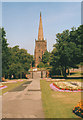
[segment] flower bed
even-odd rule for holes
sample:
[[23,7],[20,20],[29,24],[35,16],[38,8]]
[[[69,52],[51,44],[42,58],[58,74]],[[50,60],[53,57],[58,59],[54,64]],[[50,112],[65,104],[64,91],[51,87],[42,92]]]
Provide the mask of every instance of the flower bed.
[[0,86],[0,90],[6,88],[7,88],[7,86],[1,85]]
[[16,83],[18,81],[12,80],[6,82],[10,83],[14,83],[12,82]]
[[74,107],[73,112],[74,113],[82,118],[83,118],[83,101],[80,101],[78,105]]
[[20,81],[20,82],[24,80],[18,80],[16,81]]
[[67,82],[55,82],[50,84],[50,88],[57,91],[70,92],[78,92],[83,91],[83,89],[80,83],[80,85],[78,84],[76,84],[72,83],[74,84]]
[[15,83],[19,81],[20,82],[24,81],[22,80],[9,80],[3,83]]

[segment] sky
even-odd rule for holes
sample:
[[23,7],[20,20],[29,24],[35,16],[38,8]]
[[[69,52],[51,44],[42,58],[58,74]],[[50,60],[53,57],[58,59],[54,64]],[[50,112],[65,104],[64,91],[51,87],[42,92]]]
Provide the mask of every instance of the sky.
[[40,14],[40,10],[42,15],[42,19],[43,27],[44,37],[47,41],[47,50],[51,52],[53,48],[53,44],[57,43],[56,42],[56,34],[60,32],[60,33],[64,30],[69,29],[70,31],[72,27],[79,27],[81,24],[81,3],[79,2],[3,2],[2,5],[2,25],[4,28],[7,34],[6,33],[6,37],[10,47],[14,47],[15,45],[19,45],[19,48],[23,48],[27,50],[28,52],[29,53],[34,55],[35,43],[35,38],[37,41],[38,37],[38,33]]

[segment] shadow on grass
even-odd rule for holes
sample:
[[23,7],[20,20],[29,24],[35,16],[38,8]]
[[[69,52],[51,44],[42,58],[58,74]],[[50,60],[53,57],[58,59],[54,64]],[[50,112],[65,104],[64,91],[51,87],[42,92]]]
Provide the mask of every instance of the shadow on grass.
[[70,73],[70,75],[74,75],[78,73]]
[[55,79],[83,79],[83,77],[65,77],[67,78],[63,77],[60,77],[56,76],[58,77],[53,76],[50,78]]
[[31,83],[33,81],[28,81],[24,83],[19,86],[18,86],[15,88],[9,91],[10,92],[23,91],[27,86],[27,85]]

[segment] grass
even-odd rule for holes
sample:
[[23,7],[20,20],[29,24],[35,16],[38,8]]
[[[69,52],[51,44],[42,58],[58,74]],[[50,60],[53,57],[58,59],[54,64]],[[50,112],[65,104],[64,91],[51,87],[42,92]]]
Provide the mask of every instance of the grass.
[[2,85],[6,85],[8,87],[3,89],[2,90],[2,95],[10,90],[11,90],[20,85],[24,83],[26,80],[22,80],[24,81],[18,81],[14,83],[2,83]]
[[[67,72],[67,77],[82,77],[83,75],[82,70],[76,69],[73,71],[73,69],[70,73],[70,74],[69,76]],[[53,77],[63,77],[63,75],[53,75]]]
[[41,86],[42,95],[42,99],[43,107],[45,115],[45,118],[78,118],[74,113],[73,115],[72,111],[74,107],[75,106],[77,105],[81,98],[81,93],[79,92],[74,93],[72,92],[73,93],[59,92],[57,90],[57,92],[50,89],[50,86],[49,86],[51,82],[46,82],[45,80],[41,80],[40,84]]
[[70,81],[71,82],[83,82],[83,79],[66,79],[64,82]]
[[68,74],[68,77],[74,77],[72,76],[77,77],[81,77],[82,76],[81,73],[82,75],[81,71],[77,71],[75,72],[71,72],[69,76]]

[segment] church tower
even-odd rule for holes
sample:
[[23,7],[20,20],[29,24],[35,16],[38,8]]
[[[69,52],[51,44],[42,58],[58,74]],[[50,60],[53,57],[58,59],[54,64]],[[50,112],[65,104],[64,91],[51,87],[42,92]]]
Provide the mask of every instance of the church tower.
[[35,40],[35,56],[34,54],[35,60],[35,67],[37,67],[37,66],[42,60],[42,56],[45,52],[47,49],[47,43],[45,39],[44,41],[43,30],[42,22],[41,11],[40,13],[40,18],[39,27],[38,36],[38,40]]

